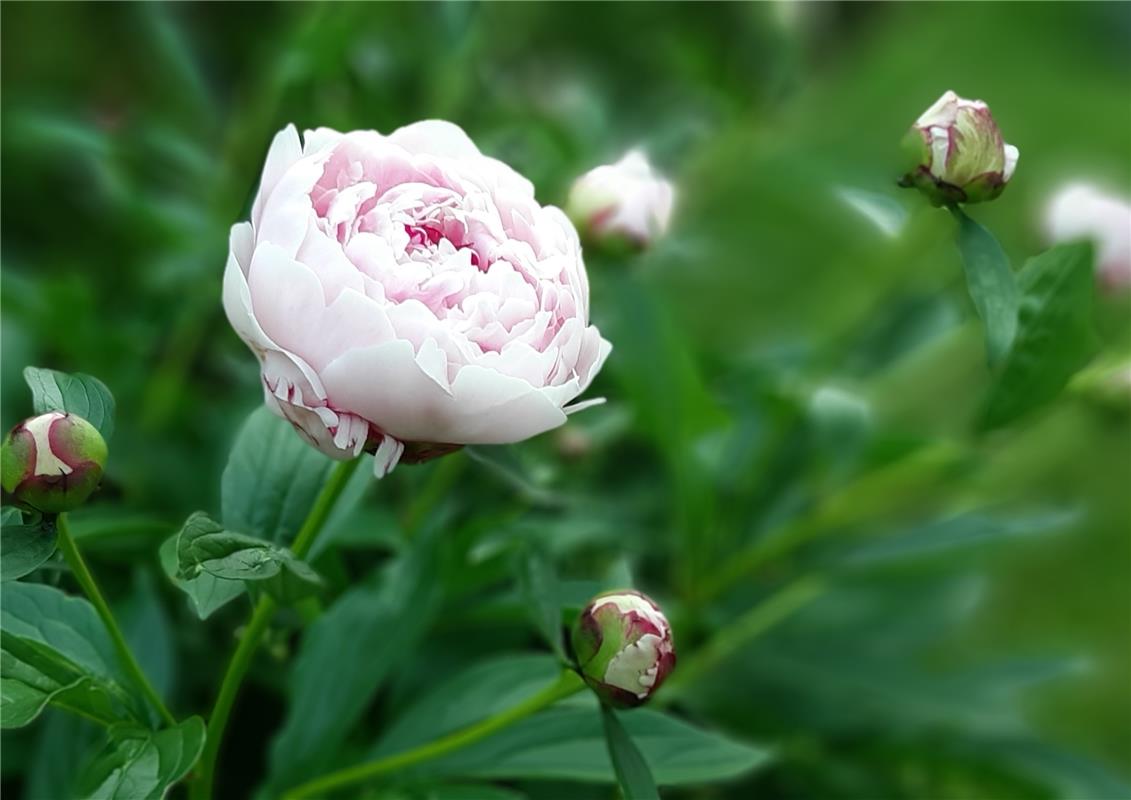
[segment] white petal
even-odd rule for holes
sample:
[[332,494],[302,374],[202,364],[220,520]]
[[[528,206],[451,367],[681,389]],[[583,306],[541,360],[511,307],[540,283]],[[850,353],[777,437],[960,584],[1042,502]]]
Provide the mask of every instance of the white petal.
[[325,127],[321,127],[311,130],[305,130],[303,134],[303,154],[307,155],[333,147],[343,138],[343,134],[331,128]]
[[288,168],[300,159],[303,153],[296,128],[293,124],[289,124],[276,134],[269,148],[256,198],[252,210],[252,221],[257,227],[268,199]]
[[1003,181],[1007,182],[1011,179],[1017,164],[1019,157],[1019,152],[1018,148],[1012,145],[1004,144],[1004,151],[1005,161],[1003,171]]
[[262,329],[254,315],[249,287],[245,275],[252,261],[247,246],[247,240],[251,233],[250,223],[241,223],[232,227],[230,234],[230,251],[223,278],[222,297],[222,304],[231,325],[236,332],[257,354],[262,355],[263,349],[275,347],[274,343]]
[[389,140],[413,154],[426,154],[457,159],[478,158],[482,154],[462,128],[453,123],[441,120],[422,120],[400,128],[388,136]]
[[404,443],[390,435],[384,435],[374,454],[374,474],[377,479],[381,479],[390,473],[398,463],[404,451]]

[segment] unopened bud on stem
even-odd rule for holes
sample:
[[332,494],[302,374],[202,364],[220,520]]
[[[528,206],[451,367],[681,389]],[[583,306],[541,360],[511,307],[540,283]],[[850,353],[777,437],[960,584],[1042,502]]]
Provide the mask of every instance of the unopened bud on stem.
[[633,590],[622,590],[598,595],[583,610],[573,630],[572,645],[582,676],[598,696],[609,705],[625,708],[641,705],[657,690],[676,664],[670,625],[658,606],[646,596]]
[[903,141],[911,163],[908,171],[901,180],[901,186],[918,188],[936,205],[955,203],[975,203],[994,199],[1002,192],[1012,176],[1020,154],[1016,147],[1006,144],[987,104],[980,100],[969,100],[960,97],[952,91],[947,91],[913,125]]
[[0,476],[3,489],[21,505],[48,514],[67,512],[81,506],[99,486],[108,453],[106,443],[97,429],[89,422],[75,415],[56,411],[47,413],[24,421],[13,428],[4,440]]

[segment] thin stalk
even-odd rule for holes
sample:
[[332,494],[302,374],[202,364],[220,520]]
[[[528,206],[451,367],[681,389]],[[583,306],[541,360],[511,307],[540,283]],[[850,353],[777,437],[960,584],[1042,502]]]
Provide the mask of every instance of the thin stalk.
[[60,514],[57,519],[59,547],[78,582],[97,612],[109,634],[123,666],[164,722],[171,726],[176,726],[176,720],[142,670],[114,617],[110,608],[80,552],[71,533],[65,514]]
[[[212,796],[215,767],[223,737],[240,686],[250,666],[253,655],[276,610],[276,603],[265,594],[257,603],[225,673],[208,724],[206,743],[198,767],[197,776],[191,788],[192,800],[209,800]],[[320,493],[291,546],[292,552],[301,559],[306,555],[361,459],[355,458],[338,464]]]
[[524,702],[470,726],[413,749],[327,774],[292,789],[283,796],[283,800],[299,800],[312,797],[325,797],[328,792],[364,782],[373,778],[438,758],[473,744],[583,689],[586,685],[573,670],[565,669],[556,682]]

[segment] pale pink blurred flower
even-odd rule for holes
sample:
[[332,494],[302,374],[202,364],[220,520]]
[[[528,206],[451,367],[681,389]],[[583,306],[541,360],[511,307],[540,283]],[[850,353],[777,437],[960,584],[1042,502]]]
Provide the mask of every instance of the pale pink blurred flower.
[[483,155],[457,125],[424,120],[385,136],[373,131],[338,132],[324,128],[306,132],[302,143],[293,125],[278,133],[269,151],[250,221],[233,226],[222,297],[231,325],[259,359],[267,407],[293,424],[309,443],[333,458],[347,459],[366,449],[375,450],[377,476],[385,475],[400,459],[445,453],[451,445],[512,443],[564,424],[567,414],[595,401],[569,405],[589,384],[612,348],[589,322],[588,284],[576,231],[561,210],[537,203],[531,183],[501,162]]
[[1123,291],[1131,288],[1131,199],[1111,194],[1089,183],[1072,183],[1056,191],[1047,205],[1044,217],[1044,228],[1047,237],[1052,243],[1076,239],[1090,239],[1095,245],[1097,276],[1101,285],[1108,291]]
[[615,164],[599,166],[579,177],[572,186],[567,204],[567,212],[588,238],[601,239],[610,236],[621,236],[642,247],[650,244],[667,231],[671,219],[675,193],[672,184],[654,170],[641,150],[632,150]]

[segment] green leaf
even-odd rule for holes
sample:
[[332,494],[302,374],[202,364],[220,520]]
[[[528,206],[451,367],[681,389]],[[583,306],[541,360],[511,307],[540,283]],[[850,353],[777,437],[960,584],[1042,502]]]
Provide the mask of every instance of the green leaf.
[[518,582],[523,602],[533,619],[539,631],[558,656],[565,659],[562,637],[562,612],[559,603],[560,592],[556,575],[549,554],[532,542],[525,542],[516,555],[516,567]]
[[33,394],[33,407],[36,415],[54,411],[64,411],[81,417],[96,427],[107,442],[111,439],[114,428],[115,401],[109,389],[98,378],[80,373],[70,374],[48,369],[28,366],[24,371],[24,376]]
[[995,429],[1012,422],[1052,401],[1068,383],[1073,374],[1087,363],[1096,350],[1097,338],[1092,326],[1093,279],[1093,259],[1091,246],[1085,242],[1057,246],[1029,260],[1019,276],[1022,295],[1016,340],[1000,374],[988,393],[980,421],[981,430]]
[[308,445],[289,423],[261,407],[250,415],[238,434],[222,476],[221,487],[221,518],[227,529],[253,535],[276,543],[289,544],[299,530],[331,470],[333,463],[328,457]]
[[979,316],[985,325],[988,362],[992,366],[999,364],[1008,352],[1017,332],[1019,293],[1008,258],[995,237],[986,229],[974,221],[955,205],[950,208],[958,223],[957,243],[965,268],[968,288]]
[[[970,512],[928,521],[895,534],[879,535],[868,541],[854,545],[837,553],[833,565],[838,568],[861,569],[954,556],[956,551],[974,548],[980,550],[994,542],[1041,535],[1065,529],[1079,519],[1079,513],[1073,510],[1055,509],[1046,511],[1014,516],[1005,516],[986,513]],[[947,566],[952,567],[952,561],[946,561]]]
[[[522,721],[481,742],[427,765],[429,775],[445,774],[500,779],[564,780],[613,783],[615,776],[594,698],[585,697],[576,703],[562,704]],[[635,742],[658,785],[684,785],[736,778],[768,762],[769,752],[693,726],[671,716],[644,708],[626,715],[622,724]]]
[[468,726],[525,701],[556,681],[561,670],[559,660],[547,654],[506,654],[472,665],[421,697],[390,725],[369,756],[375,758],[407,750]]
[[190,579],[181,578],[177,551],[178,533],[167,539],[159,548],[159,557],[163,570],[173,583],[188,596],[191,605],[198,618],[204,620],[217,610],[246,591],[246,586],[242,581],[224,580],[202,571],[198,576]]
[[48,560],[56,550],[57,532],[53,518],[40,515],[22,513],[14,508],[4,508],[0,525],[0,580],[6,581],[22,577],[32,572]]
[[124,604],[115,605],[114,611],[121,624],[128,644],[142,669],[160,696],[168,697],[174,688],[178,665],[172,624],[166,612],[164,601],[154,585],[155,581],[151,572],[138,568],[133,575],[133,592]]
[[435,614],[440,586],[431,571],[430,552],[435,546],[428,537],[420,537],[412,554],[395,562],[392,567],[379,575],[380,581],[358,586],[343,594],[307,631],[295,660],[290,683],[291,699],[286,720],[273,744],[271,754],[272,785],[289,785],[304,776],[322,771],[339,750],[348,733],[392,670],[412,654]]
[[624,797],[629,800],[659,800],[659,794],[647,763],[624,728],[616,713],[609,706],[602,706],[602,716],[609,755],[619,784]]
[[131,685],[118,666],[112,643],[93,607],[85,599],[70,597],[54,587],[11,581],[0,586],[0,696],[0,715],[4,727],[20,727],[34,720],[49,702],[106,724],[122,720],[144,720],[143,703],[124,688]]
[[200,717],[191,717],[175,727],[157,731],[131,725],[118,725],[110,729],[107,747],[85,771],[80,781],[80,797],[101,800],[159,800],[165,796],[169,788],[188,773],[200,756],[205,740],[205,726]]
[[194,579],[203,572],[220,579],[248,582],[250,588],[262,589],[282,604],[290,604],[317,593],[324,583],[315,571],[285,548],[261,539],[229,531],[202,512],[196,512],[187,520],[178,537],[177,544],[179,575],[182,579]]
[[29,766],[23,795],[28,798],[71,798],[76,796],[78,775],[76,769],[59,769],[60,764],[78,765],[89,762],[93,745],[104,735],[100,728],[77,716],[57,709],[49,709],[44,715],[42,720],[37,726],[39,733]]

